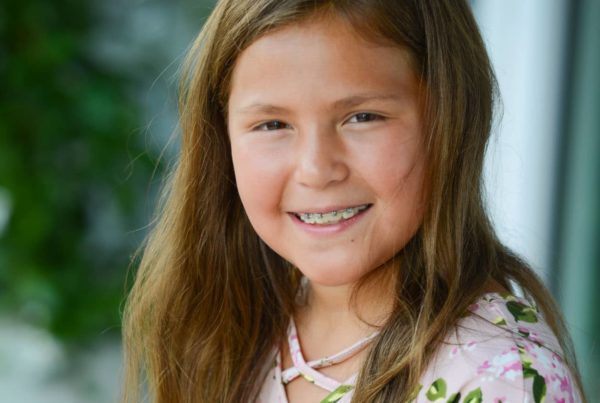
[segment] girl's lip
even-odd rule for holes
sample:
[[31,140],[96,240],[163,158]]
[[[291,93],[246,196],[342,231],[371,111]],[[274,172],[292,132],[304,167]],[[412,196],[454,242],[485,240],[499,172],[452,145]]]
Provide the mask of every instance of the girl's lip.
[[322,208],[311,208],[304,210],[293,211],[289,211],[288,213],[295,214],[313,214],[322,213],[320,214],[329,213],[335,211],[343,210],[347,209],[360,207],[367,206],[367,209],[373,205],[369,203],[364,203],[360,204],[357,204],[341,206],[342,205],[330,206]]
[[[294,213],[288,213],[294,224],[304,231],[312,235],[323,236],[334,234],[342,232],[360,221],[370,210],[371,204],[367,204],[367,208],[359,212],[351,218],[332,224],[309,224],[304,222]],[[325,212],[333,211],[331,210],[326,210]]]

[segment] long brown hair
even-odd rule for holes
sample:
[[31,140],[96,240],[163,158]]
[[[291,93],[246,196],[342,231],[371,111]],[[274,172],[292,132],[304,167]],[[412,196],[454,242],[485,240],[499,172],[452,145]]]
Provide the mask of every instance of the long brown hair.
[[495,79],[479,31],[465,0],[322,0],[220,0],[189,53],[182,76],[180,115],[182,137],[180,158],[171,176],[157,222],[146,244],[134,286],[127,303],[124,320],[126,371],[124,401],[137,402],[145,389],[154,402],[238,402],[255,400],[261,381],[255,370],[269,367],[274,346],[284,337],[300,282],[300,273],[267,247],[257,236],[244,213],[236,188],[229,147],[225,116],[231,71],[240,52],[263,34],[316,15],[330,15],[345,19],[356,31],[373,41],[383,41],[409,49],[417,72],[425,84],[423,120],[426,135],[428,203],[422,225],[410,242],[394,259],[402,269],[396,285],[396,307],[371,349],[357,379],[353,402],[408,401],[432,354],[469,305],[493,279],[509,290],[515,283],[541,310],[562,344],[567,364],[577,373],[568,335],[552,298],[533,272],[498,241],[486,214],[482,197],[482,164],[492,122],[495,94]]

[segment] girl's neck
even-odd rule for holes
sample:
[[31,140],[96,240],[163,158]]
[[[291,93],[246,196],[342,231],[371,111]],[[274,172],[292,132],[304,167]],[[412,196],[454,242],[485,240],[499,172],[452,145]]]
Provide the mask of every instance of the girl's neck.
[[[289,344],[287,338],[282,341],[281,350],[282,369],[294,367],[290,346],[296,346],[299,341],[302,358],[307,362],[334,356],[343,352],[360,341],[370,336],[384,324],[392,310],[394,281],[378,282],[372,275],[368,282],[357,289],[353,299],[354,284],[332,287],[306,282],[302,300],[294,315],[297,339],[293,339]],[[320,368],[319,372],[325,376],[343,382],[358,372],[368,353],[368,343],[362,349],[351,351],[351,355],[333,365]],[[329,393],[301,379],[285,385],[290,402],[296,396],[302,396],[298,401],[320,400]],[[316,398],[307,399],[308,395]]]
[[326,286],[310,283],[308,284],[306,305],[298,309],[295,320],[299,328],[310,334],[328,334],[335,335],[341,329],[351,334],[366,336],[376,330],[385,323],[392,311],[393,306],[395,281],[390,281],[390,274],[382,271],[373,275],[370,280],[360,287],[354,294],[354,284],[335,286]]

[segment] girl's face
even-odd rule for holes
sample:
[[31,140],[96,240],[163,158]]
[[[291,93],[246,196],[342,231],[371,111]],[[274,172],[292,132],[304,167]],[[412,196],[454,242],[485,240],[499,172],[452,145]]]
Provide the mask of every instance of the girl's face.
[[407,52],[401,48],[377,45],[362,39],[344,21],[333,19],[319,19],[289,26],[261,37],[241,53],[233,70],[228,110],[228,123],[233,162],[238,190],[246,212],[256,232],[273,250],[300,269],[312,282],[328,286],[349,285],[392,258],[414,235],[422,219],[425,161],[419,109],[419,82],[412,70]]

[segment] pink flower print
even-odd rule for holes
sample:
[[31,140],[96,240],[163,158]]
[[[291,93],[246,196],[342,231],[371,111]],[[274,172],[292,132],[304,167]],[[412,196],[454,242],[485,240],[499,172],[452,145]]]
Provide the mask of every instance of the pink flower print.
[[562,392],[566,392],[570,395],[572,395],[572,386],[570,380],[568,376],[562,376],[564,377],[557,376],[560,381],[560,389]]
[[492,360],[486,360],[483,364],[479,366],[477,371],[478,375],[483,375],[482,379],[489,381],[502,378],[510,380],[514,380],[518,376],[522,375],[522,364],[518,352],[513,349],[509,351],[498,355],[492,358]]
[[517,329],[520,334],[525,337],[528,338],[530,334],[530,330],[522,326],[518,326],[518,328]]
[[544,347],[533,343],[524,343],[523,345],[530,357],[533,357],[536,362],[535,366],[537,370],[543,373],[549,373],[556,372],[556,354]]
[[517,330],[520,335],[529,340],[535,343],[539,346],[543,346],[544,345],[544,341],[539,337],[539,334],[528,328],[523,326],[518,326]]
[[464,346],[464,350],[469,351],[470,351],[474,350],[477,343],[478,342],[472,341],[471,341]]
[[475,341],[471,341],[465,344],[460,344],[452,347],[448,354],[449,358],[451,359],[455,357],[459,354],[460,350],[467,351],[472,351],[476,348],[477,344],[477,342]]
[[[546,348],[540,345],[535,343],[530,342],[528,343],[522,343],[525,350],[532,359],[537,362],[536,367],[540,366],[547,370],[552,370],[553,353]],[[541,368],[537,368],[538,370]]]
[[506,402],[506,397],[504,396],[502,397],[498,397],[494,399],[494,403],[502,403]]
[[560,362],[558,363],[562,363],[562,357],[558,354],[555,352],[554,351],[552,355],[554,360]]

